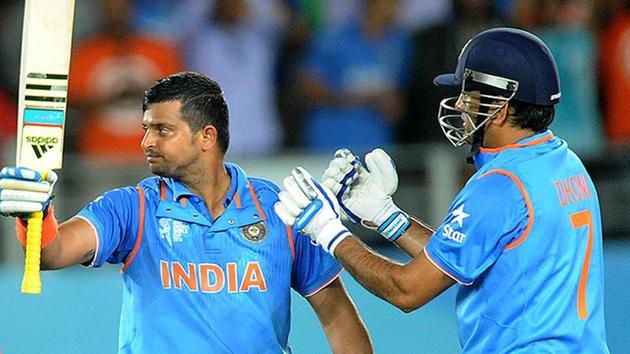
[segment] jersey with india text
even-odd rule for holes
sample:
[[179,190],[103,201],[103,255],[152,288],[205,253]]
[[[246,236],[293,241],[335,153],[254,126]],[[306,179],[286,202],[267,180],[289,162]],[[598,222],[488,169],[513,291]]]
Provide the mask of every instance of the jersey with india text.
[[548,131],[499,149],[481,149],[474,159],[478,170],[470,179],[451,205],[449,213],[425,247],[425,253],[432,263],[462,285],[459,289],[456,302],[460,341],[465,353],[525,352],[534,353],[608,353],[604,321],[603,296],[603,265],[602,232],[599,204],[595,188],[581,161],[567,146],[565,142]]
[[119,353],[290,353],[289,340],[291,287],[305,298],[317,292],[339,276],[341,266],[320,248],[311,244],[308,237],[299,236],[281,222],[273,210],[279,188],[271,182],[256,178],[248,178],[241,168],[232,164],[225,164],[231,179],[231,189],[227,195],[225,212],[216,219],[210,215],[203,200],[177,181],[169,178],[151,177],[140,182],[138,186],[118,189],[106,193],[86,206],[77,216],[88,221],[96,229],[98,248],[91,266],[98,267],[106,263],[121,263],[124,283],[119,338]]

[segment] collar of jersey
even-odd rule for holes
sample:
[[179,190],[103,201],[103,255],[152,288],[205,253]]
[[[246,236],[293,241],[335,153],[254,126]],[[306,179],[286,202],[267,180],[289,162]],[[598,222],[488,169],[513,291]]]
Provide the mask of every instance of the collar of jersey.
[[474,154],[474,160],[476,168],[479,169],[485,165],[500,153],[505,151],[519,149],[542,144],[552,140],[554,137],[553,133],[549,130],[545,131],[523,139],[513,144],[506,145],[498,148],[480,148],[478,153]]
[[[224,204],[225,206],[229,205],[234,196],[236,189],[239,184],[239,177],[245,174],[243,170],[238,166],[234,164],[230,163],[224,163],[224,165],[228,174],[231,178],[230,185]],[[186,186],[172,178],[164,178],[167,187],[171,191],[172,199],[175,202],[179,201],[182,197],[189,197],[196,196]],[[245,178],[246,181],[246,175]]]
[[250,183],[244,170],[236,164],[229,163],[225,163],[226,170],[231,177],[231,181],[230,188],[226,196],[226,208],[223,214],[213,222],[203,215],[192,212],[190,208],[195,208],[187,203],[179,203],[182,197],[192,197],[196,196],[187,187],[171,178],[165,178],[164,180],[170,193],[167,191],[166,201],[161,203],[158,208],[157,215],[200,224],[210,227],[212,231],[221,231],[236,227],[240,227],[262,221],[266,219],[264,214],[259,212],[257,199],[250,190]]

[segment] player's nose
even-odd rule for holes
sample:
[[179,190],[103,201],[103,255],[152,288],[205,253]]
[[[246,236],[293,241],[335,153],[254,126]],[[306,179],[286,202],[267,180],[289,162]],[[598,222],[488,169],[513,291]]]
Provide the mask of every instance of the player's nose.
[[144,135],[141,141],[141,146],[143,150],[143,151],[147,152],[151,150],[155,145],[155,141],[156,141],[152,136],[150,130],[146,130]]

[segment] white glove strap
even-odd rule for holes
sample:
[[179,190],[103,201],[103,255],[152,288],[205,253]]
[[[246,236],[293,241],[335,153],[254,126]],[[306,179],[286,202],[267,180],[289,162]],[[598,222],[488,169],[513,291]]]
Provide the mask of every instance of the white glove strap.
[[380,233],[384,237],[391,242],[395,241],[407,230],[410,225],[410,221],[407,215],[390,200],[374,218],[374,222],[377,226],[376,231]]
[[339,219],[333,219],[321,228],[316,238],[317,242],[329,253],[334,256],[334,251],[341,241],[347,237],[351,235],[347,228],[343,225]]

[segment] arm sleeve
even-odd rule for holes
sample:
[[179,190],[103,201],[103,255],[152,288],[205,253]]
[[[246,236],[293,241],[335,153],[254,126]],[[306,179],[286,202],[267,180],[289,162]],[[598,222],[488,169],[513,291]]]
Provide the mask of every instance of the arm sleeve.
[[308,297],[315,294],[326,286],[339,276],[342,267],[332,256],[327,253],[320,247],[311,243],[309,237],[299,234],[295,229],[293,230],[295,249],[295,257],[292,278],[292,287],[300,294],[305,297]]
[[124,262],[127,257],[132,250],[135,244],[139,210],[138,191],[131,186],[110,191],[98,197],[88,204],[77,215],[89,222],[95,230],[97,237],[97,250],[90,267],[100,267],[106,262],[114,264]]
[[486,270],[495,263],[504,250],[507,244],[516,239],[525,231],[529,216],[525,199],[515,182],[508,177],[501,174],[490,174],[483,177],[470,181],[459,194],[449,209],[449,214],[431,237],[425,249],[425,253],[431,262],[449,276],[461,284],[470,285]]

